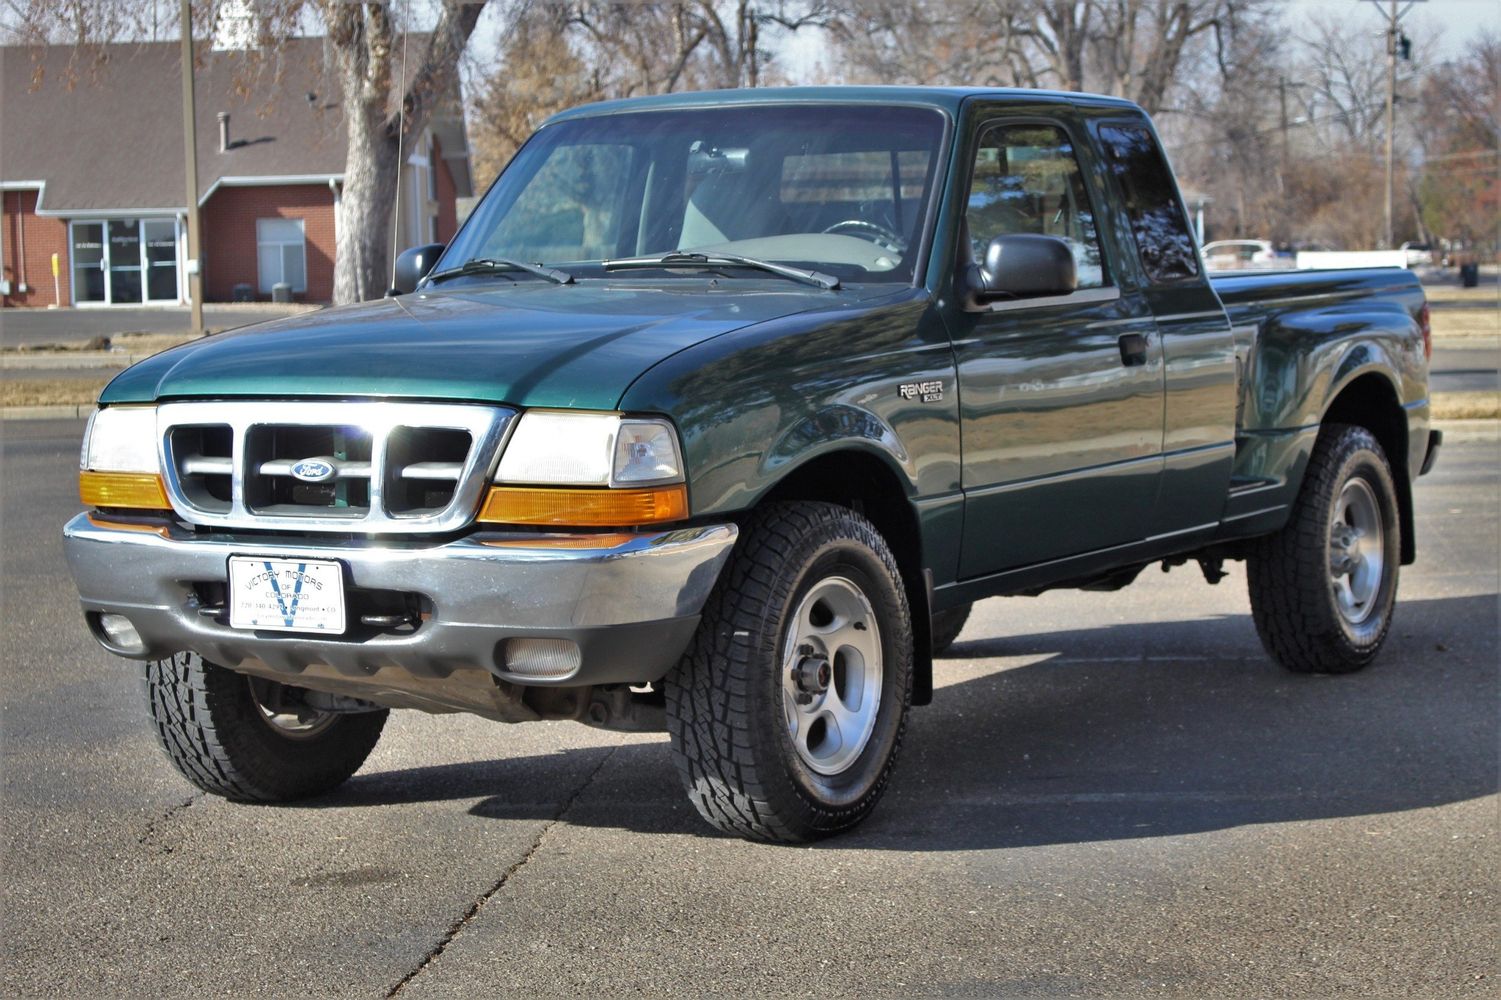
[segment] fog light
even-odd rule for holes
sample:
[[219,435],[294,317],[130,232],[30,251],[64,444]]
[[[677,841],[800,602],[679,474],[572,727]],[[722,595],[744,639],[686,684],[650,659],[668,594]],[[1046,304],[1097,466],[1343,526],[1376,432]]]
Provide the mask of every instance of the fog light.
[[567,639],[543,638],[511,638],[504,641],[503,652],[506,670],[512,673],[542,679],[554,679],[568,676],[576,671],[581,663],[581,651],[576,643]]
[[108,639],[115,647],[128,652],[136,653],[144,651],[145,645],[133,623],[125,616],[117,614],[101,614],[98,620],[100,628]]

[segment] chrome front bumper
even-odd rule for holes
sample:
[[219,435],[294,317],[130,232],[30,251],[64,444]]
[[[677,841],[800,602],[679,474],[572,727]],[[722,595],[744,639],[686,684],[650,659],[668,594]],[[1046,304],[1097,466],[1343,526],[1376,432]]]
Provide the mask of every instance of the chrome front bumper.
[[[138,659],[157,659],[188,650],[231,669],[380,703],[443,710],[474,710],[474,690],[494,689],[496,680],[513,685],[573,686],[658,680],[688,647],[702,608],[738,535],[734,524],[610,536],[481,533],[445,543],[198,534],[180,527],[112,523],[95,514],[80,514],[64,528],[64,549],[90,629],[106,650]],[[346,587],[354,591],[416,596],[424,613],[401,633],[360,630],[336,637],[248,631],[229,627],[204,596],[225,584],[230,555],[333,560],[344,565]],[[509,670],[504,645],[512,638],[566,639],[578,645],[579,665],[569,673],[541,678]],[[144,641],[144,650],[124,651],[106,639],[97,619],[103,612],[127,616]]]

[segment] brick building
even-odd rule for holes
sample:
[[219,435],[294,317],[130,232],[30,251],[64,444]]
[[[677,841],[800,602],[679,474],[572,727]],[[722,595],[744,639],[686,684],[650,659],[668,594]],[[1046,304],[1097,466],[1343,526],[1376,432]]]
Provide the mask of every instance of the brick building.
[[[188,297],[179,44],[172,42],[107,45],[97,56],[70,47],[0,47],[0,284],[3,306],[181,305]],[[198,184],[205,300],[269,299],[276,284],[287,284],[296,301],[325,302],[332,297],[336,217],[343,179],[346,137],[331,52],[323,38],[294,39],[272,52],[202,47],[195,75]],[[457,227],[455,200],[472,194],[466,138],[458,102],[450,100],[404,153],[397,239],[401,246],[448,241]]]

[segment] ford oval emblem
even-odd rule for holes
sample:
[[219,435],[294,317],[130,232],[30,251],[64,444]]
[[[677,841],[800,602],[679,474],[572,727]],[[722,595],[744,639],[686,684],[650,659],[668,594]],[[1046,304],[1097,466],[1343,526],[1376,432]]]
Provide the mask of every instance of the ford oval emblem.
[[291,467],[291,474],[296,478],[303,481],[313,483],[320,483],[332,478],[336,474],[336,469],[330,462],[314,458],[300,460]]

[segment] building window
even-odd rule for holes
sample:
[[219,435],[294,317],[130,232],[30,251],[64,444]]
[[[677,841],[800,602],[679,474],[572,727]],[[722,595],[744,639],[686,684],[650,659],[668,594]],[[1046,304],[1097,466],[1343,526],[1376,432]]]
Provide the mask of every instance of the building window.
[[304,220],[298,219],[264,218],[257,221],[258,270],[259,274],[258,287],[261,294],[270,294],[274,285],[285,282],[293,292],[307,292]]

